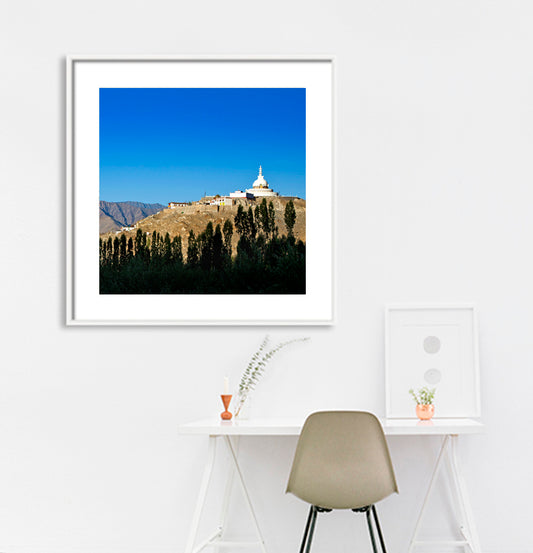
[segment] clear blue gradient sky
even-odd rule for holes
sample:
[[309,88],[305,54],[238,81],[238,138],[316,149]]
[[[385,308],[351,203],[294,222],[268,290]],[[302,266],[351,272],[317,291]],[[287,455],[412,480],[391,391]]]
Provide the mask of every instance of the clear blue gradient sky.
[[305,89],[250,88],[246,89],[140,88],[136,89],[102,88],[100,92],[100,199],[107,201],[134,201],[165,204],[171,201],[190,201],[199,199],[204,193],[226,195],[236,190],[251,187],[261,163],[264,175],[271,187],[282,195],[292,195],[305,198]]

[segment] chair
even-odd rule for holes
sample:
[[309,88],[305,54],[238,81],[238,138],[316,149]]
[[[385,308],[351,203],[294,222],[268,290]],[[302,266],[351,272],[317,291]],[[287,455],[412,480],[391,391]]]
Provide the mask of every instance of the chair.
[[382,553],[386,553],[385,545],[375,506],[375,503],[398,491],[390,456],[381,424],[373,414],[367,412],[349,411],[325,411],[312,414],[307,418],[300,434],[286,492],[290,492],[311,505],[299,553],[309,553],[314,532],[317,514],[335,509],[350,509],[355,512],[365,513],[373,551],[377,553],[376,542],[371,520],[372,515],[378,535]]

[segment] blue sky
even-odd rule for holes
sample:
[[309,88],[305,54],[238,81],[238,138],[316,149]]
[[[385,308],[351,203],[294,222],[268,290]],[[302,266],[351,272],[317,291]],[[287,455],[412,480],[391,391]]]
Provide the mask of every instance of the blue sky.
[[263,174],[273,189],[283,195],[293,195],[305,198],[305,89],[250,88],[246,89],[139,88],[135,89],[101,88],[100,93],[100,199],[107,201],[135,201],[166,204],[170,201],[189,201],[199,199],[204,193],[225,195],[251,186],[257,175],[259,165],[263,165]]

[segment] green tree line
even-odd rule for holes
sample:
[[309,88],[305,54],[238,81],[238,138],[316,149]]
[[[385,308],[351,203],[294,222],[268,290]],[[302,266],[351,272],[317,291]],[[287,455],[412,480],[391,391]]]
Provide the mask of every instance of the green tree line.
[[[292,199],[285,205],[284,218],[288,234],[280,236],[276,225],[274,204],[263,199],[254,209],[250,206],[247,211],[240,204],[233,220],[227,219],[223,225],[207,223],[205,230],[196,236],[193,230],[189,232],[185,256],[181,236],[170,237],[168,232],[164,235],[154,231],[150,236],[139,227],[135,236],[127,239],[125,234],[104,240],[100,239],[100,294],[305,294],[305,243],[295,240],[294,231],[296,212]],[[232,241],[234,232],[239,236],[235,255],[232,255]]]

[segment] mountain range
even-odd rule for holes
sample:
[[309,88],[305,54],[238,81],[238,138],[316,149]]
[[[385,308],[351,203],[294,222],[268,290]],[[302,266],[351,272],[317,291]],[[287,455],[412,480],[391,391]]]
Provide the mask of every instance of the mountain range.
[[99,230],[100,234],[119,230],[123,227],[132,225],[138,221],[158,212],[167,207],[159,203],[153,204],[149,204],[131,201],[121,202],[115,202],[99,201],[100,210],[99,223]]

